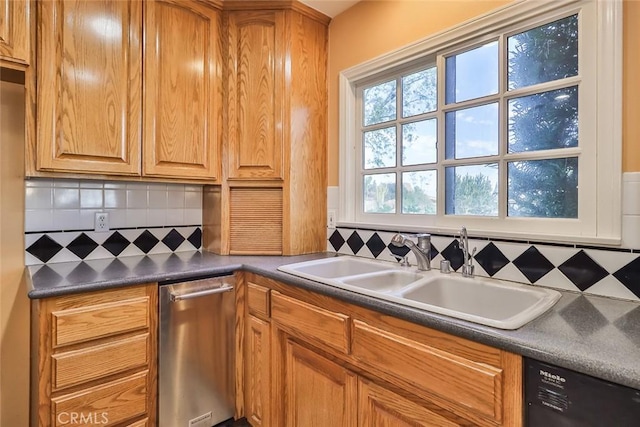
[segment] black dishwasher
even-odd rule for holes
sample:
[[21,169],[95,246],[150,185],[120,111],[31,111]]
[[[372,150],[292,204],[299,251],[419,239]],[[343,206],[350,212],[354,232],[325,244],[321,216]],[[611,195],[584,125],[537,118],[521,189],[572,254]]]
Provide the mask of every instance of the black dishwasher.
[[634,389],[605,381],[569,370],[530,359],[525,359],[525,426],[530,427],[635,427],[640,426],[640,390]]

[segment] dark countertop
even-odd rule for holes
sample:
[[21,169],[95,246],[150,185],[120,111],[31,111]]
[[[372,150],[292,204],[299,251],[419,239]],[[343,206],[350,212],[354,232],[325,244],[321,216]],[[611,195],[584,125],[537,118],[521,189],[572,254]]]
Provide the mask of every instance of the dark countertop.
[[276,269],[280,265],[333,256],[329,253],[285,257],[279,256],[221,256],[205,252],[167,254],[31,266],[27,268],[30,285],[29,298],[35,299],[157,281],[176,280],[207,275],[223,275],[242,269],[350,302],[426,326],[479,342],[640,390],[640,303],[562,291],[562,296],[555,306],[538,318],[516,330],[501,330],[396,304],[287,274]]

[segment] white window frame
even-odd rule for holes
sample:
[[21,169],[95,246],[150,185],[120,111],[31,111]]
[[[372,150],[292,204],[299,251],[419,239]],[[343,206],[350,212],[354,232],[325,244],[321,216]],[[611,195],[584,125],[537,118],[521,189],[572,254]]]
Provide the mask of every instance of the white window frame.
[[[475,235],[502,237],[541,241],[554,241],[616,245],[621,244],[622,118],[622,0],[521,0],[445,31],[348,69],[340,73],[339,125],[340,145],[339,226],[406,231],[422,231],[447,234],[456,233],[463,224]],[[361,138],[358,111],[357,88],[361,83],[413,64],[421,59],[449,53],[487,40],[496,39],[498,33],[517,33],[578,11],[582,29],[589,28],[595,31],[582,31],[579,47],[579,79],[592,84],[589,88],[581,87],[579,110],[580,147],[575,150],[580,156],[579,189],[579,219],[501,218],[443,215],[444,186],[439,183],[439,215],[391,215],[362,213],[362,196],[359,192],[360,169],[358,163]],[[438,120],[439,162],[443,160],[444,122]],[[443,64],[438,63],[438,97],[444,96]],[[518,89],[515,93],[530,93],[528,89]],[[506,73],[501,70],[501,85]],[[506,179],[500,179],[501,185],[505,185]],[[439,172],[438,181],[444,177]],[[505,168],[501,168],[501,173],[506,174]]]

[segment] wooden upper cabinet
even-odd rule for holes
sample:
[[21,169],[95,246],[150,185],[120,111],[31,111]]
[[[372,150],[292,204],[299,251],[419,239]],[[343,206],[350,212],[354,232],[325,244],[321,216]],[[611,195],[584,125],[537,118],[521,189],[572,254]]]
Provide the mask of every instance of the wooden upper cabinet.
[[228,130],[229,152],[229,179],[281,179],[283,163],[283,122],[284,72],[283,68],[285,35],[284,31],[285,11],[233,11],[228,14]]
[[29,64],[30,48],[30,33],[29,29],[30,17],[30,0],[0,0],[0,59],[25,64]]
[[144,79],[143,174],[149,176],[182,177],[214,180],[219,177],[220,165],[220,122],[219,113],[222,109],[220,26],[220,10],[210,8],[197,1],[173,0],[145,1],[144,14]]
[[135,0],[109,1],[54,0],[37,2],[39,27],[38,35],[37,166],[38,170],[50,170],[89,173],[131,175],[140,175],[141,101],[141,77],[142,3]]

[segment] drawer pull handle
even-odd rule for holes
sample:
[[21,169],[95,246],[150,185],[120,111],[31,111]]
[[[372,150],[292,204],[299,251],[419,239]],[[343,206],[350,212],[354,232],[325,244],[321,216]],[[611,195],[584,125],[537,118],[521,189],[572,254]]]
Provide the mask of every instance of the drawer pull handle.
[[234,287],[229,285],[225,285],[225,286],[209,289],[199,291],[185,294],[177,294],[171,293],[170,298],[171,302],[175,302],[197,298],[209,295],[223,293],[233,291]]

